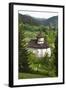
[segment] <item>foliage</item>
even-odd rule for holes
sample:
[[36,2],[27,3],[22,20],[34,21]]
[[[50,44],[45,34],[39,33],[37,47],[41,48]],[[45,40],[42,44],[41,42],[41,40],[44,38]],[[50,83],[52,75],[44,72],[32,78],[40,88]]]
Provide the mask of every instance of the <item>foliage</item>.
[[58,36],[56,36],[55,45],[54,53],[55,55],[55,62],[54,63],[56,67],[56,76],[58,76]]
[[27,62],[28,57],[28,53],[26,49],[26,43],[24,39],[25,37],[23,26],[22,24],[20,27],[19,25],[19,71],[28,71],[28,66],[29,68],[28,64],[28,60]]
[[[58,51],[57,53],[58,48],[57,41],[58,39],[56,38],[57,34],[57,29],[55,28],[53,28],[49,26],[39,25],[40,26],[34,25],[30,24],[32,25],[27,24],[29,23],[25,24],[21,22],[19,25],[19,71],[22,72],[30,72],[34,74],[36,73],[37,74],[42,74],[43,76],[52,77],[58,76]],[[35,38],[36,37],[38,32],[40,31],[38,30],[42,30],[44,37],[47,41],[50,46],[52,51],[51,50],[51,54],[52,52],[51,57],[48,57],[47,53],[44,57],[41,58],[38,58],[35,54],[27,50],[27,45],[30,40]]]
[[[53,56],[50,57],[49,58],[47,53],[44,57],[40,58],[36,57],[33,53],[30,53],[29,62],[29,67],[31,68],[32,72],[34,71],[35,71],[40,74],[46,75],[47,76],[51,76],[49,77],[53,76],[51,77],[56,76],[55,71],[54,58]],[[34,73],[35,73],[36,72],[34,72]]]

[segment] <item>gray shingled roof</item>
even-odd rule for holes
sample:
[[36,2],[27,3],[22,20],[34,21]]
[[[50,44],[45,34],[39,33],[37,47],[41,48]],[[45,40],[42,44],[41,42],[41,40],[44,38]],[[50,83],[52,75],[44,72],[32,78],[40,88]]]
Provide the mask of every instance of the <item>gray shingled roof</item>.
[[35,48],[42,49],[49,48],[49,46],[47,42],[45,40],[43,44],[37,44],[37,39],[32,39],[28,44],[28,48]]

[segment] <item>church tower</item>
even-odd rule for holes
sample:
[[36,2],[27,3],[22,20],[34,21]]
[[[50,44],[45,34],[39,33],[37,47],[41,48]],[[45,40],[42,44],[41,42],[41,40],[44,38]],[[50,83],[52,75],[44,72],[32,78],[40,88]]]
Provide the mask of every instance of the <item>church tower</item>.
[[39,45],[44,44],[44,38],[42,32],[40,31],[37,36],[37,44],[41,44]]

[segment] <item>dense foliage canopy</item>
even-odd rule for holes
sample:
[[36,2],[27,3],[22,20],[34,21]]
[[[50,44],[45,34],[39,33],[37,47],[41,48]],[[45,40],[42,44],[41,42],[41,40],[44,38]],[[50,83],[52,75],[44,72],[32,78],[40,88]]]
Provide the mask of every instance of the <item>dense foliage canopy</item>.
[[[47,77],[53,77],[58,76],[58,43],[57,39],[58,41],[57,34],[57,30],[58,32],[57,28],[54,28],[50,26],[38,25],[40,26],[27,24],[21,23],[19,25],[19,41],[18,39],[19,43],[19,72],[28,72],[32,73],[41,74]],[[44,57],[40,58],[36,57],[36,56],[33,52],[29,51],[28,52],[27,46],[28,42],[32,39],[34,39],[39,31],[40,29],[43,33],[44,37],[47,41],[51,49],[51,57],[48,57],[47,53]]]

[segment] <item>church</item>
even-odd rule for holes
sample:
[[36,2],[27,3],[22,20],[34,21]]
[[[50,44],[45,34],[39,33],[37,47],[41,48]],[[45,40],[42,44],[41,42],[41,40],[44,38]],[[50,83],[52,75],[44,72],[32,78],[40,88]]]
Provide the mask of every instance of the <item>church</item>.
[[28,46],[29,50],[30,50],[38,57],[44,57],[47,53],[49,58],[51,55],[51,49],[48,44],[44,37],[42,32],[40,31],[36,37],[35,39],[31,39],[28,44]]

